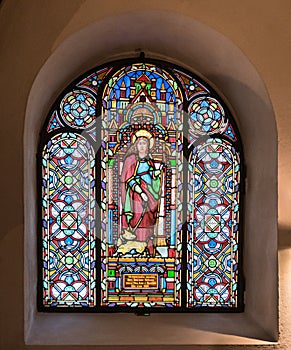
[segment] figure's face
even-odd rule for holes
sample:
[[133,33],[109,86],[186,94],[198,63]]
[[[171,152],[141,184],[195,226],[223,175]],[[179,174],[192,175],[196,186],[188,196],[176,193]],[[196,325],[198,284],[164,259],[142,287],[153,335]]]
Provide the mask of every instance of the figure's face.
[[140,138],[139,140],[138,138],[137,145],[137,149],[139,153],[143,154],[147,154],[148,152],[149,144],[147,139],[145,138]]

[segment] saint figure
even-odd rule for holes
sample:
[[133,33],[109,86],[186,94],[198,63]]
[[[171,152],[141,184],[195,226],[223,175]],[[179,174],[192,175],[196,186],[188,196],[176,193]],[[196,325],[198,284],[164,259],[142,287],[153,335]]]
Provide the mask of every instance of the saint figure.
[[153,138],[150,132],[142,129],[137,131],[133,138],[133,144],[127,153],[123,166],[121,174],[121,198],[123,207],[122,214],[122,224],[123,234],[119,243],[119,251],[124,253],[134,249],[139,253],[143,252],[147,247],[149,253],[153,256],[154,252],[153,244],[159,209],[159,201],[161,185],[162,171],[162,166],[160,162],[156,162],[151,156],[149,152],[153,144]]

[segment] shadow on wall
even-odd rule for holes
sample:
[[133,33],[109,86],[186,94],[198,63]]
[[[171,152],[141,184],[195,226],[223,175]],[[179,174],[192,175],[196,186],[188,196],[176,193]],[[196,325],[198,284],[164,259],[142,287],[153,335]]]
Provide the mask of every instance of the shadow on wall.
[[[275,224],[277,219],[277,172],[273,165],[277,160],[277,148],[273,146],[277,139],[275,132],[271,135],[270,128],[276,129],[275,120],[268,120],[268,127],[265,127],[264,118],[272,116],[273,110],[252,88],[230,77],[223,75],[218,76],[208,75],[208,81],[219,93],[222,89],[225,93],[225,100],[237,124],[241,137],[244,153],[244,160],[246,167],[246,188],[242,203],[244,210],[243,226],[244,230],[242,237],[244,252],[243,262],[245,266],[244,271],[248,288],[262,275],[276,272],[276,259],[277,251],[273,248],[277,247],[277,228]],[[201,315],[200,322],[194,322],[186,317],[179,319],[179,326],[191,329],[195,328],[200,330],[228,335],[245,336],[245,329],[239,328],[225,327],[228,322],[227,317],[222,316],[223,327],[217,320],[217,315],[212,314],[207,316]],[[279,249],[291,247],[291,229],[280,227],[279,232]],[[229,90],[235,91],[239,94],[239,98],[247,101],[247,105],[237,104],[239,109],[233,108],[233,98],[228,105],[227,92]],[[272,291],[276,293],[277,284],[276,280],[277,276],[273,276],[274,280],[269,285],[269,289],[265,290],[265,301],[272,298]],[[247,114],[258,120],[249,125],[241,120]],[[266,269],[270,262],[273,267],[272,271],[258,269],[258,258]],[[258,327],[256,319],[250,316],[248,327]],[[265,335],[269,333],[262,322],[260,326],[262,331]],[[168,318],[165,322],[169,324],[176,323],[177,319]],[[257,253],[258,248],[264,244],[264,253]],[[261,314],[265,308],[261,304],[257,311]],[[268,221],[271,217],[270,226],[263,224],[264,220]],[[210,81],[215,81],[221,88],[216,88]],[[270,147],[266,149],[267,139],[270,139]],[[231,315],[235,318],[240,319],[240,315]],[[265,303],[257,300],[256,305]],[[250,339],[258,337],[249,335]],[[210,349],[222,348],[214,346]],[[265,287],[269,284],[264,281]],[[211,322],[211,331],[208,326]],[[254,141],[245,142],[250,139]]]
[[282,226],[279,225],[278,230],[278,250],[291,248],[291,228]]

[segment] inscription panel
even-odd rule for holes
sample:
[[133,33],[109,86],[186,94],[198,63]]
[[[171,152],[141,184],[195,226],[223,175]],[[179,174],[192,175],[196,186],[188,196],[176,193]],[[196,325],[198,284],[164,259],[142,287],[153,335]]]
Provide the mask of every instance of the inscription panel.
[[158,274],[124,274],[123,277],[123,285],[124,289],[158,289]]

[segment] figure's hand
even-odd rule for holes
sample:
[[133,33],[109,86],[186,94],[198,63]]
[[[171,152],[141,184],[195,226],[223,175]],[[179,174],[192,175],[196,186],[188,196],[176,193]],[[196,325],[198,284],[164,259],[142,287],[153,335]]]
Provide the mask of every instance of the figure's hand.
[[155,163],[155,170],[158,171],[162,171],[164,166],[164,164],[162,163]]
[[148,196],[143,192],[142,194],[141,192],[141,198],[144,200],[142,201],[148,202]]

